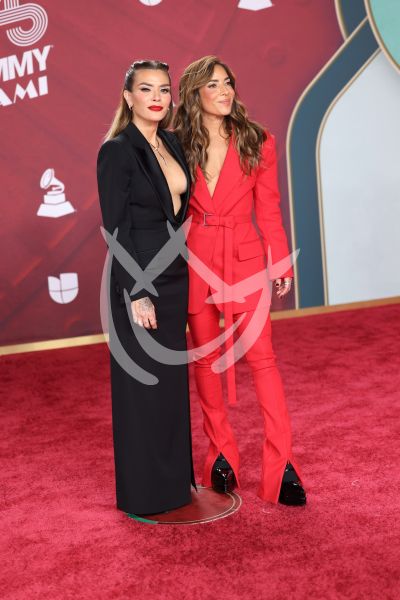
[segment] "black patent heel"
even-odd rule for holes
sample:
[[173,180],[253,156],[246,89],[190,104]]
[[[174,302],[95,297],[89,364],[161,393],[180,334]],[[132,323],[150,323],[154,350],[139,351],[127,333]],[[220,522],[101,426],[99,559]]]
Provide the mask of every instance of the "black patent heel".
[[233,491],[236,485],[236,481],[234,473],[232,468],[228,462],[222,454],[219,454],[213,466],[211,477],[211,481],[213,490],[219,493],[227,493]]
[[278,502],[288,506],[304,506],[306,503],[306,494],[304,488],[303,488],[295,470],[289,461],[285,468]]

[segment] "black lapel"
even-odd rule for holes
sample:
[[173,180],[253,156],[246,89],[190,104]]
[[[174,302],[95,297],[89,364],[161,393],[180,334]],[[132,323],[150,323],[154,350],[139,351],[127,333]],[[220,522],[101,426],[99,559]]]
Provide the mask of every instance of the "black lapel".
[[[168,219],[172,222],[177,222],[174,213],[172,199],[167,182],[156,157],[147,140],[136,126],[131,121],[124,131],[134,148],[137,159],[144,173],[153,187],[164,211]],[[190,179],[186,164],[182,164],[182,157],[178,156],[177,150],[167,137],[164,131],[160,129],[158,133],[167,146],[170,152],[183,168],[188,179],[187,190],[185,196],[182,200],[183,205],[181,210],[178,214],[179,220],[186,214],[187,206],[190,195]]]
[[187,212],[189,200],[191,193],[191,178],[188,166],[180,143],[174,134],[161,129],[159,129],[158,134],[159,135],[170,152],[180,165],[186,175],[187,183],[187,187],[185,192],[181,196],[182,207],[181,208],[176,219],[181,223],[184,221]]

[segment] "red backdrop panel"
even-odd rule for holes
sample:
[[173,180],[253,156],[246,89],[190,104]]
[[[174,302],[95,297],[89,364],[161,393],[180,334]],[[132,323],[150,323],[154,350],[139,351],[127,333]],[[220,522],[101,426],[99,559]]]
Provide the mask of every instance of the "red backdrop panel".
[[[238,78],[238,90],[252,117],[268,126],[277,135],[280,158],[280,179],[284,220],[288,234],[290,229],[285,166],[285,136],[291,112],[300,93],[342,42],[332,0],[275,0],[271,7],[256,11],[239,8],[239,0],[164,0],[160,2],[135,0],[70,2],[39,0],[42,16],[38,15],[37,31],[45,26],[43,14],[48,18],[47,28],[39,40],[31,21],[23,19],[24,3],[2,1],[0,15],[5,23],[0,28],[0,76],[2,248],[1,296],[2,310],[2,344],[52,339],[100,332],[99,305],[99,285],[106,249],[99,228],[101,221],[98,204],[95,168],[97,151],[117,103],[125,71],[133,59],[157,58],[170,63],[175,101],[179,76],[188,63],[205,54],[217,54],[231,66]],[[41,175],[50,167],[65,187],[65,196],[75,210],[57,218],[36,216],[46,190],[40,188]],[[63,304],[55,302],[48,292],[48,276],[59,277],[60,273],[77,273],[79,290],[74,300]],[[11,39],[7,32],[19,26],[27,32],[24,45]],[[276,304],[275,308],[291,308],[292,299],[283,306]]]

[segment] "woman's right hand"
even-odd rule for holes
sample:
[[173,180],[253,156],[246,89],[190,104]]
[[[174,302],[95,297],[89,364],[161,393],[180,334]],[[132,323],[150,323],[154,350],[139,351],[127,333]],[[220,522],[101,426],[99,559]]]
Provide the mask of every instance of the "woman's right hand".
[[131,307],[132,311],[133,321],[140,326],[147,328],[157,329],[157,324],[155,312],[155,308],[149,297],[145,297],[131,302]]

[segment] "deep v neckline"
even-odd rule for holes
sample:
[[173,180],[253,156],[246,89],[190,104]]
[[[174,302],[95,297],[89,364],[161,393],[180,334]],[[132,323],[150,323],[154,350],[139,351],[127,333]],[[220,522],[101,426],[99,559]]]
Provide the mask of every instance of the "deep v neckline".
[[190,193],[190,185],[191,181],[189,171],[184,159],[183,153],[177,141],[174,136],[165,130],[161,129],[157,130],[159,135],[172,157],[179,163],[186,176],[187,185],[186,190],[181,196],[182,203],[181,207],[176,214],[174,210],[172,197],[167,180],[158,160],[148,141],[136,125],[131,120],[123,132],[129,140],[132,146],[138,163],[153,189],[168,220],[172,223],[181,223],[187,212]]
[[219,185],[224,168],[226,166],[228,154],[229,154],[232,142],[232,134],[229,139],[229,141],[227,149],[224,160],[221,167],[213,192],[213,194],[212,195],[208,186],[207,180],[202,170],[200,168],[210,199],[214,200],[218,186]]
[[[170,201],[171,210],[175,220],[177,219],[183,207],[184,202],[183,202],[181,197],[181,205],[178,211],[175,214],[175,209],[171,192],[166,176],[156,156],[154,155],[156,161],[161,174],[164,179],[166,187],[168,190]],[[170,155],[176,162],[182,170],[185,175],[186,180],[188,184],[186,173],[180,161],[177,157],[174,151],[166,138],[167,136],[160,135],[159,131],[159,135],[163,143],[167,150]],[[185,194],[187,191],[187,187],[186,189]]]

